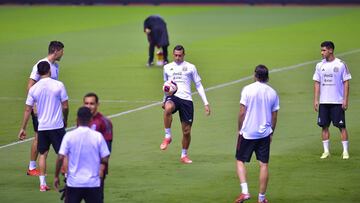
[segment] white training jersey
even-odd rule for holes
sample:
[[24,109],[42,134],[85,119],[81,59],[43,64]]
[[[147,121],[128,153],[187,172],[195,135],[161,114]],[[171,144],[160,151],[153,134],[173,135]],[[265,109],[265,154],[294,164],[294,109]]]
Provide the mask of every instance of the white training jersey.
[[80,126],[72,131],[66,133],[63,139],[58,153],[68,157],[68,161],[67,186],[74,187],[100,187],[100,177],[99,175],[101,158],[103,158],[110,155],[106,142],[101,133],[84,126]]
[[178,89],[174,96],[176,96],[182,99],[192,101],[191,88],[191,83],[194,82],[195,84],[200,82],[201,80],[200,76],[198,74],[196,67],[192,64],[188,62],[184,61],[180,64],[178,64],[174,62],[168,63],[170,64],[165,65],[163,69],[164,81],[172,80],[173,81],[177,84]]
[[42,78],[30,88],[26,101],[26,105],[32,106],[36,103],[37,106],[38,120],[39,123],[38,128],[39,131],[50,130],[63,128],[64,126],[63,120],[62,103],[63,102],[68,100],[68,96],[65,88],[62,82],[55,80],[51,78]]
[[56,80],[58,80],[58,78],[59,72],[58,74],[59,65],[55,62],[56,63],[52,63],[48,60],[47,56],[46,58],[40,60],[34,65],[31,73],[29,78],[37,82],[38,81],[39,81],[41,77],[40,76],[38,73],[38,71],[37,67],[38,63],[42,62],[43,61],[47,61],[50,65],[50,69],[51,75],[50,77]]
[[243,135],[244,138],[249,139],[258,139],[263,138],[269,136],[273,132],[272,125],[272,113],[280,109],[279,102],[279,98],[275,90],[266,83],[262,83],[258,81],[244,87],[241,94],[240,104],[243,104],[246,108],[246,112],[242,127],[239,133]]
[[320,95],[319,104],[342,104],[344,97],[344,81],[351,80],[351,75],[346,65],[342,60],[336,58],[330,62],[324,59],[316,65],[315,72],[313,76],[313,80],[320,83]]

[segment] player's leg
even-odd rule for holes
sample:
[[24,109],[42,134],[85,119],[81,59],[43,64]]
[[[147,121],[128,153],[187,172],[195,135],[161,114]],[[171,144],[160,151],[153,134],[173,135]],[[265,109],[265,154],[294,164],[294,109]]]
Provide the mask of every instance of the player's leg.
[[348,133],[346,129],[345,115],[345,111],[343,110],[341,105],[340,104],[338,105],[333,105],[333,107],[331,111],[331,118],[333,122],[333,125],[339,128],[341,136],[341,138],[343,149],[342,158],[345,159],[349,159],[348,144],[349,144],[348,137]]
[[168,63],[168,45],[164,46],[162,46],[163,55],[164,59],[164,65]]
[[174,112],[176,108],[174,101],[167,97],[164,106],[164,117],[163,115],[164,124],[165,136],[160,146],[161,151],[162,150],[166,150],[168,146],[171,142],[172,138],[171,129],[172,119],[172,115]]
[[49,149],[51,142],[49,137],[48,136],[48,132],[50,131],[38,131],[38,143],[39,161],[39,165],[40,173],[39,177],[40,181],[40,191],[43,192],[44,192],[50,189],[47,185],[45,176],[46,172],[46,161]]
[[147,64],[148,68],[149,67],[151,66],[155,63],[153,62],[154,58],[155,44],[152,42],[150,42],[149,45],[149,56]]
[[331,113],[330,108],[332,107],[328,104],[321,104],[319,105],[318,124],[321,128],[322,126],[322,134],[321,132],[323,147],[324,151],[320,158],[323,159],[328,158],[330,155],[329,149],[330,139],[329,141],[330,137],[329,127],[331,120]]
[[38,120],[37,116],[33,110],[31,113],[32,120],[33,124],[34,132],[34,137],[33,141],[31,145],[30,158],[29,166],[28,168],[27,175],[33,176],[37,176],[41,173],[40,172],[37,168],[36,162],[38,155],[37,144],[38,146]]
[[267,136],[267,137],[257,140],[257,143],[255,149],[256,156],[259,161],[260,170],[259,175],[259,188],[258,201],[259,203],[263,203],[267,202],[265,195],[267,188],[268,181],[269,177],[268,166],[270,151],[270,136]]
[[242,202],[246,200],[250,199],[250,194],[248,189],[247,180],[247,172],[246,168],[245,163],[250,161],[254,145],[253,142],[248,140],[244,139],[242,135],[238,135],[237,147],[236,152],[236,171],[239,179],[241,190],[241,192],[235,200],[235,202]]
[[84,189],[85,191],[84,199],[86,203],[103,203],[103,199],[101,197],[101,191],[100,187],[95,187],[97,188],[86,188]]
[[188,150],[190,145],[191,139],[191,128],[192,124],[187,122],[181,122],[182,128],[183,137],[182,142],[181,163],[182,162],[188,164],[192,163],[192,160],[189,159],[188,154]]

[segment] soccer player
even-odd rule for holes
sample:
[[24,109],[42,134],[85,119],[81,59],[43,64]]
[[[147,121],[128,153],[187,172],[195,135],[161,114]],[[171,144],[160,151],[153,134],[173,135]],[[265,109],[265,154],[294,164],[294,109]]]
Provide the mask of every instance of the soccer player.
[[[112,148],[113,130],[112,122],[98,111],[99,104],[99,99],[96,93],[89,93],[84,96],[83,101],[84,106],[89,108],[91,110],[92,118],[89,125],[91,129],[100,132],[103,136],[110,152]],[[104,199],[104,181],[108,172],[108,161],[105,165],[105,172],[103,177],[101,180],[101,187],[102,199]]]
[[163,48],[162,49],[164,59],[164,63],[165,65],[168,61],[168,48],[169,44],[168,33],[166,23],[163,18],[157,15],[152,15],[148,17],[147,17],[144,22],[144,31],[147,35],[147,37],[149,44],[149,56],[147,64],[148,67],[152,66],[154,63],[153,64],[155,46]]
[[160,150],[166,150],[172,139],[171,127],[172,121],[172,114],[179,112],[182,128],[183,135],[182,144],[181,162],[187,164],[193,163],[188,156],[188,151],[191,139],[191,129],[193,121],[193,115],[194,113],[191,90],[191,85],[193,81],[197,90],[204,104],[206,115],[210,115],[210,107],[205,94],[205,91],[201,82],[201,79],[194,65],[184,60],[185,54],[184,46],[178,45],[173,50],[174,62],[165,65],[163,69],[164,81],[172,80],[177,83],[178,89],[174,95],[165,97],[162,107],[164,110],[164,120],[165,136],[160,146]]
[[102,203],[100,183],[103,177],[110,153],[104,138],[100,133],[90,128],[89,127],[92,116],[90,109],[86,107],[80,107],[77,113],[77,121],[79,126],[74,130],[67,133],[66,134],[63,139],[56,162],[56,167],[54,181],[54,186],[57,191],[59,188],[59,176],[61,167],[65,156],[68,158],[68,170],[66,186],[66,197],[65,202],[75,203],[80,203],[83,199],[87,202],[98,203]]
[[68,114],[68,96],[65,88],[62,82],[50,78],[50,64],[46,61],[42,61],[37,65],[38,69],[38,73],[41,77],[41,79],[29,89],[25,107],[24,116],[20,131],[18,136],[20,140],[26,139],[26,127],[34,104],[36,103],[37,107],[39,125],[38,126],[38,150],[40,154],[39,159],[40,173],[39,177],[40,181],[40,191],[44,192],[50,189],[47,185],[45,177],[46,171],[46,161],[50,145],[51,143],[55,152],[58,153],[62,139],[65,133],[65,126],[67,122]]
[[[59,69],[59,65],[56,62],[61,60],[62,55],[63,57],[63,52],[64,46],[62,42],[58,41],[51,41],[48,47],[48,56],[40,60],[34,65],[28,81],[27,90],[28,91],[36,82],[40,80],[40,75],[38,74],[37,67],[38,63],[42,61],[47,61],[50,65],[50,70],[51,74],[50,77],[56,80],[58,80]],[[31,113],[33,124],[34,132],[35,132],[33,141],[31,147],[30,157],[30,161],[27,173],[27,175],[33,176],[37,176],[41,173],[40,172],[36,167],[36,162],[38,155],[37,147],[38,141],[38,119],[37,114],[36,107],[34,104],[33,109]]]
[[329,128],[331,121],[340,131],[343,148],[342,159],[349,159],[348,144],[348,135],[345,122],[345,112],[348,108],[349,88],[349,80],[352,78],[348,68],[344,62],[334,56],[334,43],[330,41],[324,41],[321,45],[321,53],[323,60],[316,65],[315,72],[313,76],[314,84],[314,108],[317,113],[318,111],[318,118],[317,123],[322,129],[322,139],[324,151],[320,158],[323,159],[330,157],[329,146],[329,141],[330,135]]
[[240,182],[242,192],[235,200],[236,203],[240,203],[250,199],[250,194],[248,189],[245,162],[250,162],[252,154],[254,151],[260,166],[258,203],[267,203],[268,201],[265,197],[265,193],[267,188],[268,178],[268,168],[270,145],[277,121],[277,113],[279,109],[279,99],[275,90],[267,84],[269,78],[267,66],[261,65],[256,66],[254,76],[255,82],[244,87],[241,94],[239,115],[238,120],[238,137],[236,153],[236,158],[237,172]]

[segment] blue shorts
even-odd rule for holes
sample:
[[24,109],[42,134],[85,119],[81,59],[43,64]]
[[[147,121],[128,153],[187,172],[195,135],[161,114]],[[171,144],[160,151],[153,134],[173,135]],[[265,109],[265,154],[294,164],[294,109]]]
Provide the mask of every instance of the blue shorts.
[[165,103],[168,101],[172,101],[175,105],[175,110],[171,113],[175,114],[178,110],[181,122],[192,124],[193,120],[194,114],[193,102],[191,101],[182,99],[173,95],[171,96],[166,97],[165,102]]
[[60,148],[62,140],[65,134],[66,133],[64,128],[61,128],[59,129],[39,131],[38,132],[38,147],[37,147],[40,154],[43,154],[50,149],[50,144],[52,145],[54,150],[56,153],[57,154]]
[[318,115],[318,119],[317,124],[321,127],[329,127],[331,122],[333,123],[333,125],[339,128],[344,128],[346,127],[345,120],[345,112],[342,108],[342,105],[340,104],[320,104],[319,107]]
[[267,163],[269,162],[270,144],[270,136],[265,137],[265,138],[250,140],[251,139],[246,139],[241,135],[239,135],[238,138],[236,153],[236,159],[243,162],[250,162],[251,158],[253,152],[255,152],[257,160],[261,161],[263,163]]

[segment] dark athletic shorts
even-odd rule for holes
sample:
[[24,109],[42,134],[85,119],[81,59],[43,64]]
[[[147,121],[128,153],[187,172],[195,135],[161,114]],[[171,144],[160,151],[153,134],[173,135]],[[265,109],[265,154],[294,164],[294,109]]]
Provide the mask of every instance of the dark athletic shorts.
[[36,114],[35,115],[34,110],[32,110],[31,114],[33,126],[34,132],[38,132],[38,118]]
[[194,113],[193,102],[191,101],[180,99],[179,97],[173,96],[168,96],[167,98],[166,96],[165,102],[170,101],[174,102],[175,106],[175,110],[171,113],[175,114],[178,110],[181,122],[192,124],[193,120]]
[[100,187],[95,187],[91,188],[81,187],[82,188],[71,187],[67,186],[66,191],[66,203],[79,203],[83,200],[85,200],[86,203],[103,203],[101,190]]
[[342,108],[342,105],[340,104],[320,104],[319,107],[318,115],[318,119],[317,124],[321,127],[329,127],[331,122],[333,123],[333,125],[339,128],[344,128],[346,127],[345,120],[345,112]]
[[238,138],[236,154],[236,159],[243,162],[250,162],[251,158],[253,152],[255,152],[257,160],[261,161],[263,163],[267,163],[269,162],[270,142],[270,136],[265,137],[265,138],[250,140],[251,139],[246,139],[241,135],[239,135]]
[[38,150],[40,154],[42,154],[49,150],[50,146],[50,144],[52,145],[54,150],[56,153],[57,154],[60,148],[61,143],[63,138],[65,134],[65,129],[63,128],[59,128],[61,129],[48,130],[42,131],[38,131]]

